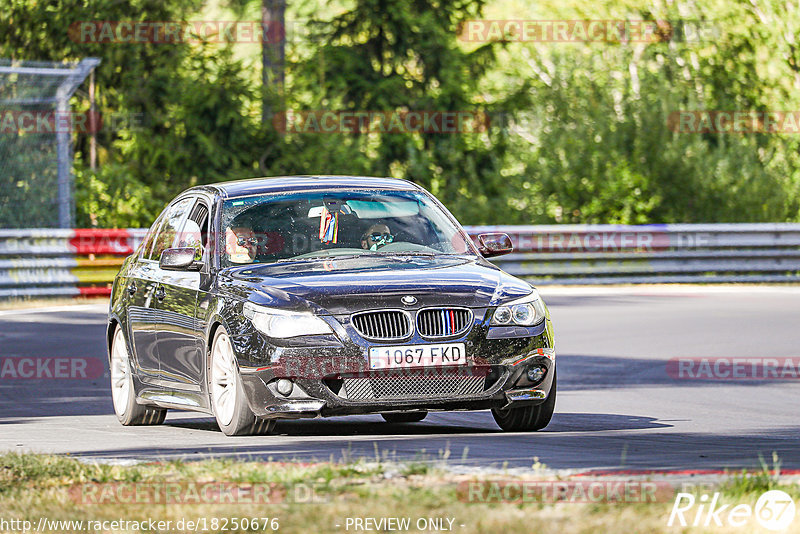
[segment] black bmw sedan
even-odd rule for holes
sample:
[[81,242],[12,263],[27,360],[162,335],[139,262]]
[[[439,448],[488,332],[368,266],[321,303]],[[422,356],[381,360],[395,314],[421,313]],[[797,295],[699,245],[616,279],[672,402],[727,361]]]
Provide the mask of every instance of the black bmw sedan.
[[481,234],[475,244],[445,207],[426,191],[407,180],[362,177],[302,176],[246,180],[196,187],[183,192],[163,210],[137,251],[126,259],[113,285],[107,331],[113,404],[122,425],[146,425],[163,423],[167,409],[191,410],[212,414],[227,436],[269,433],[277,420],[379,412],[387,422],[408,423],[423,420],[429,411],[490,409],[499,427],[512,432],[543,429],[552,418],[556,396],[556,366],[552,325],[547,308],[532,285],[505,273],[484,258],[511,252],[512,242],[506,234]]

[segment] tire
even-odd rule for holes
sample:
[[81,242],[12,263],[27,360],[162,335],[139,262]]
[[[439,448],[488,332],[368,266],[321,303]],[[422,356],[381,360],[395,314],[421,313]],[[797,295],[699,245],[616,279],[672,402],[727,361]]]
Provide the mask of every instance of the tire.
[[274,427],[276,421],[262,419],[255,416],[249,407],[236,361],[228,335],[224,328],[220,326],[215,333],[209,360],[209,389],[212,409],[218,425],[223,433],[228,436],[263,435],[269,434]]
[[421,412],[386,413],[382,413],[381,415],[386,422],[391,423],[410,423],[422,421],[427,416],[428,412],[426,410]]
[[116,416],[122,425],[129,426],[158,425],[164,422],[168,410],[137,404],[129,353],[122,329],[117,325],[112,339],[111,354],[109,365],[110,369],[112,399]]
[[506,409],[492,409],[492,414],[497,424],[502,430],[510,432],[520,432],[537,431],[543,429],[550,423],[555,407],[557,388],[557,376],[554,368],[553,381],[552,386],[548,397],[545,402],[538,405]]

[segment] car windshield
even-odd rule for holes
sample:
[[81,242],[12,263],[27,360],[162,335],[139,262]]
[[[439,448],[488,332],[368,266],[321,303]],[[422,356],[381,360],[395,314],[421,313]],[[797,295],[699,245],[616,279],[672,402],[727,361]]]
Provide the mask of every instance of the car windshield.
[[256,196],[230,199],[223,203],[220,238],[221,262],[223,267],[243,264],[309,260],[330,257],[404,255],[476,254],[475,250],[464,233],[428,195],[418,191],[380,191],[344,192],[339,190]]

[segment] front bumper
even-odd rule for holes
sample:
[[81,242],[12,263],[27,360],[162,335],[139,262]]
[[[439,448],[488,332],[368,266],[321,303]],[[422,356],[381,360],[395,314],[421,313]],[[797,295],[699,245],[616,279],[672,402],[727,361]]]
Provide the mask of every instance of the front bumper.
[[[498,385],[478,395],[464,396],[456,399],[431,397],[399,399],[378,399],[356,402],[348,401],[332,393],[322,394],[315,398],[307,393],[308,382],[296,383],[295,391],[302,390],[296,398],[283,398],[275,394],[263,379],[255,374],[243,376],[243,381],[251,408],[255,415],[265,418],[293,419],[408,411],[458,411],[513,407],[529,404],[540,404],[547,399],[552,383],[551,372],[543,382],[534,387],[504,390]],[[320,389],[324,388],[324,384],[319,384]]]
[[[549,395],[555,370],[555,351],[553,345],[552,325],[549,318],[534,327],[490,327],[481,321],[480,316],[475,327],[463,338],[445,341],[466,343],[468,366],[397,371],[370,371],[368,367],[368,347],[377,345],[359,339],[357,335],[347,335],[347,342],[333,345],[327,339],[322,346],[278,347],[268,344],[262,336],[242,338],[239,346],[234,345],[239,358],[240,372],[251,410],[259,417],[292,419],[402,411],[447,411],[504,408],[544,402]],[[435,388],[419,393],[379,395],[377,384],[397,390],[413,390],[409,382],[393,382],[389,380],[418,380],[412,385],[427,384],[425,376],[433,376],[432,380],[452,380],[465,379],[467,386],[456,392],[436,392]],[[531,383],[525,374],[531,366],[542,366],[546,373],[539,382]],[[276,380],[287,377],[294,384],[290,395],[281,395],[276,388]],[[356,384],[373,388],[373,394],[352,395],[351,390]],[[406,344],[426,343],[420,339],[409,339]],[[351,329],[344,318],[340,318],[346,330]]]

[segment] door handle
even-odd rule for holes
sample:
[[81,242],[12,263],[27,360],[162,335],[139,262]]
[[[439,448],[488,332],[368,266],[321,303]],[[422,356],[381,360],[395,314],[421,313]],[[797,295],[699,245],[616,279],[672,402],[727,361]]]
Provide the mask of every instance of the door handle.
[[132,281],[127,287],[127,291],[130,297],[133,297],[137,291],[137,287],[135,281]]
[[166,292],[163,286],[159,285],[155,293],[156,298],[159,302],[163,301],[166,296]]

